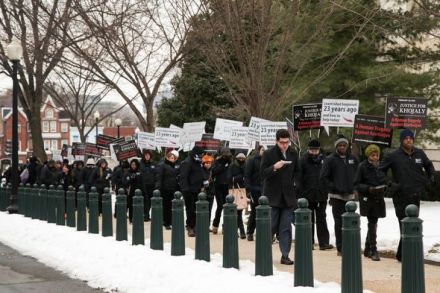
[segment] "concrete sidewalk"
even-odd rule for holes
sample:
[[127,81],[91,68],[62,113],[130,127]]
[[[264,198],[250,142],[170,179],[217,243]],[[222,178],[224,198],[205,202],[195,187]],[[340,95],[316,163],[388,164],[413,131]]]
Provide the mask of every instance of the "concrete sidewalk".
[[91,293],[102,292],[101,290],[89,288],[86,283],[80,280],[72,279],[65,275],[55,270],[40,263],[34,258],[22,255],[13,249],[5,245],[0,242],[0,293],[31,293],[40,292],[49,293],[72,292]]

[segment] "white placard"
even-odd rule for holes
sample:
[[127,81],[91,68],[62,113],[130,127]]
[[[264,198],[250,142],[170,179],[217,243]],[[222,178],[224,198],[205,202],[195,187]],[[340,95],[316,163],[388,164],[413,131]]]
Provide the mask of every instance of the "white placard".
[[328,134],[329,132],[329,127],[353,127],[356,114],[358,114],[359,106],[359,100],[337,99],[323,99],[322,103],[321,124],[325,129]]
[[116,154],[114,150],[114,145],[116,144],[111,144],[113,143],[109,144],[110,153],[111,159],[117,162],[118,161],[117,158]]
[[202,136],[205,132],[206,121],[201,121],[203,122],[192,122],[184,123],[183,128],[183,136],[181,141],[183,145],[187,144],[188,143],[199,141],[202,139]]
[[279,121],[281,122],[260,122],[260,143],[264,146],[276,145],[276,132],[280,129],[287,129],[287,122],[283,121]]
[[231,132],[231,128],[241,126],[243,126],[243,122],[238,121],[219,118],[217,118],[216,121],[215,128],[213,136],[213,138],[221,140],[229,141],[230,139]]
[[156,148],[155,137],[155,133],[141,132],[139,131],[137,134],[137,145],[141,150],[144,149],[154,150]]
[[156,146],[159,147],[164,147],[179,148],[180,146],[181,130],[174,128],[175,129],[169,128],[156,127],[155,132],[155,138]]
[[230,149],[250,149],[252,144],[247,142],[248,127],[239,126],[241,127],[239,127],[235,127],[231,128],[231,132],[229,146]]
[[268,122],[270,121],[261,118],[255,117],[252,116],[250,120],[248,130],[247,137],[247,141],[250,142],[255,141],[259,141],[260,137],[260,123],[263,122]]
[[61,155],[61,150],[52,150],[52,160],[57,161],[61,161],[61,162],[63,161],[63,157]]

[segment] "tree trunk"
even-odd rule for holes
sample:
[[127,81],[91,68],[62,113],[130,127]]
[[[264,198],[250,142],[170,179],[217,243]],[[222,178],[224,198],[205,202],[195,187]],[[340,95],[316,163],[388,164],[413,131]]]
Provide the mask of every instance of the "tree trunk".
[[147,113],[146,120],[146,125],[142,124],[142,125],[145,129],[146,126],[146,131],[149,132],[153,132],[154,130],[155,120],[153,108],[153,103],[147,105],[146,106],[145,104]]
[[40,159],[41,163],[47,161],[47,157],[46,153],[44,149],[44,144],[42,136],[41,119],[40,113],[40,109],[39,105],[35,105],[31,109],[32,112],[30,114],[29,124],[31,131],[33,146],[33,154]]

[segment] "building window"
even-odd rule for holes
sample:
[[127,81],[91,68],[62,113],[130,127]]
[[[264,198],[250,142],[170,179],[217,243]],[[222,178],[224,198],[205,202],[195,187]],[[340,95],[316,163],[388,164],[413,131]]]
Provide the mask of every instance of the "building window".
[[61,132],[68,132],[68,123],[61,123]]
[[44,140],[44,149],[46,150],[50,150],[51,148],[50,142],[51,144],[50,140]]
[[50,121],[50,132],[52,133],[57,132],[57,122],[55,121]]
[[49,121],[43,121],[43,132],[49,132]]
[[54,117],[54,113],[53,109],[48,109],[46,112],[46,113],[45,117],[48,118],[52,118]]
[[61,139],[61,147],[64,145],[68,145],[68,140],[67,139],[63,139],[62,141]]
[[28,142],[28,150],[31,151],[32,151],[33,147],[33,144],[31,139],[29,139]]
[[56,140],[51,140],[51,150],[58,150],[58,141]]

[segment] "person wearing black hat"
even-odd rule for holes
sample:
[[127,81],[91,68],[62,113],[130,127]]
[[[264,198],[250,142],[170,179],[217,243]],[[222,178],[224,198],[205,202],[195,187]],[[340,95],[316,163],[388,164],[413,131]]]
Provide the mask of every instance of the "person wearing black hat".
[[[414,147],[414,133],[408,129],[403,129],[400,134],[400,148],[394,151],[384,158],[383,162],[380,164],[379,169],[386,173],[390,168],[392,172],[392,183],[390,187],[390,192],[393,197],[393,203],[395,208],[395,212],[399,222],[399,227],[401,232],[401,220],[405,218],[405,208],[410,204],[414,204],[420,208],[420,197],[428,185],[434,181],[435,168],[423,150]],[[401,262],[401,238],[396,255],[396,259]]]
[[301,196],[307,199],[309,203],[309,208],[312,212],[312,237],[313,244],[315,243],[314,238],[315,223],[316,221],[317,235],[320,250],[325,250],[332,249],[334,246],[329,244],[329,233],[326,218],[327,194],[320,189],[319,180],[320,173],[325,157],[321,152],[321,146],[319,140],[313,139],[309,142],[307,151],[300,159],[300,178]]
[[335,152],[327,157],[324,162],[320,175],[320,188],[327,193],[330,199],[329,203],[332,207],[332,212],[335,224],[336,248],[337,246],[338,255],[341,255],[342,249],[342,214],[345,213],[345,206],[348,201],[356,200],[354,185],[354,179],[358,164],[358,160],[352,155],[348,153],[349,142],[342,134],[338,134],[335,143]]
[[199,147],[195,146],[190,152],[187,158],[181,163],[180,170],[180,175],[179,182],[181,190],[184,196],[186,212],[187,219],[186,220],[187,232],[189,237],[195,237],[196,211],[196,203],[198,195],[201,191],[204,186],[205,175],[204,170],[202,166],[202,160],[203,150]]

